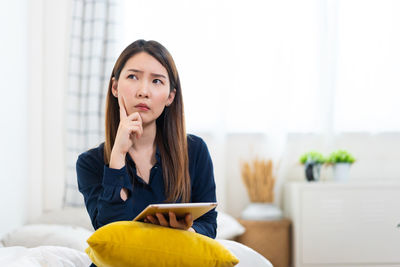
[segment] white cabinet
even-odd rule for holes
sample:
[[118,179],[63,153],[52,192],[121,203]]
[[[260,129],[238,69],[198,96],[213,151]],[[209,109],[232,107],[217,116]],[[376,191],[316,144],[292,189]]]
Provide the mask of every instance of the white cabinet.
[[338,183],[318,182],[316,183],[289,183],[285,185],[285,205],[284,210],[287,217],[291,218],[293,227],[293,261],[295,267],[319,267],[323,266],[336,267],[364,266],[385,267],[400,266],[400,215],[400,183]]

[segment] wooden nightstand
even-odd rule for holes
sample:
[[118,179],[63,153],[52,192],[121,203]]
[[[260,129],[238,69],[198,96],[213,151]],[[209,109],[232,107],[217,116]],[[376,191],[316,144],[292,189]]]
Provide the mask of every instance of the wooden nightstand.
[[287,219],[272,221],[253,221],[238,219],[239,222],[245,227],[246,231],[244,234],[236,238],[237,241],[253,249],[268,259],[272,263],[274,267],[289,267],[291,260],[291,252],[290,248],[291,240],[291,221]]

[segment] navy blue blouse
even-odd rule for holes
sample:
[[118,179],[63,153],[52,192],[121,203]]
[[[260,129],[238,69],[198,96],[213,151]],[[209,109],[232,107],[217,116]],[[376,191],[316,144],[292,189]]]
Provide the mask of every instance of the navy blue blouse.
[[[158,148],[156,151],[156,164],[151,168],[149,183],[145,183],[137,174],[134,162],[128,152],[126,155],[126,165],[120,169],[113,169],[104,164],[104,142],[96,148],[91,149],[81,154],[76,163],[76,167],[79,191],[83,194],[86,207],[92,222],[94,229],[96,229],[111,222],[131,220],[139,214],[147,205],[157,203],[163,203],[166,198],[164,190],[164,182],[162,170],[162,162]],[[191,195],[190,202],[216,202],[216,190],[213,172],[213,164],[207,147],[205,143],[201,138],[194,135],[187,135],[188,147],[189,171],[191,182]],[[215,208],[194,221],[193,227],[196,232],[210,237],[215,239],[217,224],[216,222],[217,214]],[[123,187],[129,190],[128,199],[124,202],[120,197],[120,192]]]

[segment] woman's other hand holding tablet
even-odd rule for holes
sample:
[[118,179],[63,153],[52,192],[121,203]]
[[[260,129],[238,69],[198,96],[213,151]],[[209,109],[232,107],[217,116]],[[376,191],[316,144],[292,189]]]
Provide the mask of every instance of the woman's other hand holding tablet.
[[175,213],[173,212],[169,212],[169,221],[164,217],[162,213],[156,213],[156,217],[149,215],[145,218],[145,222],[172,228],[186,230],[194,232],[196,231],[192,228],[193,222],[193,221],[191,213],[186,214],[184,219],[177,219]]

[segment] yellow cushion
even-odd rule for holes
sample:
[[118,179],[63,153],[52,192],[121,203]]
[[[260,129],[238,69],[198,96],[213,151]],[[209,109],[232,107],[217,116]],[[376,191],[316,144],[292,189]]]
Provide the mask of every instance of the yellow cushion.
[[129,266],[197,266],[202,267],[206,266],[225,267],[236,265],[239,261],[231,252],[218,242],[210,238],[203,235],[187,231],[174,229],[146,223],[129,221],[121,221],[108,224],[98,229],[87,241],[89,245],[86,252],[92,261],[99,267],[116,266],[120,267]]

